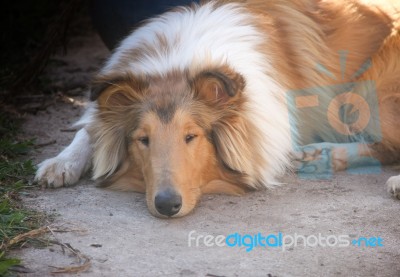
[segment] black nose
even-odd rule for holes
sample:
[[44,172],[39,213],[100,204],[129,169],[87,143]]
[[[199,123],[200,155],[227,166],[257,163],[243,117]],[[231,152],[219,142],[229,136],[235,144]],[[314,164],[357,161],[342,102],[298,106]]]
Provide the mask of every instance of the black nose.
[[178,213],[182,206],[182,197],[172,189],[166,189],[157,193],[155,197],[155,206],[158,212],[161,214],[169,217],[174,215]]

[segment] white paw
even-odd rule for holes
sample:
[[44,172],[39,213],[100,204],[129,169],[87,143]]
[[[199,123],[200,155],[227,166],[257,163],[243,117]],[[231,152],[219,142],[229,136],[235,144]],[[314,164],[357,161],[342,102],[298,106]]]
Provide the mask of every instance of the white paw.
[[386,183],[388,192],[392,194],[395,197],[399,199],[400,199],[400,175],[398,176],[396,176],[390,177]]
[[38,169],[34,180],[43,186],[47,187],[56,188],[75,184],[79,180],[84,169],[78,162],[71,161],[64,158],[54,157],[55,158],[48,159],[44,161],[38,165]]

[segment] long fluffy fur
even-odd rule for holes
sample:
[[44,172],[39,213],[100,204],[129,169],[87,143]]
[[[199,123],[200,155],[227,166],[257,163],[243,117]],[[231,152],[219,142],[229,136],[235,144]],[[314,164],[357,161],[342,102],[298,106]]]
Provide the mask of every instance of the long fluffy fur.
[[[77,124],[85,128],[69,149],[53,159],[46,161],[38,171],[36,178],[58,186],[77,181],[81,173],[80,169],[68,167],[68,158],[78,157],[80,164],[86,164],[89,153],[79,156],[78,146],[93,146],[93,179],[102,179],[110,185],[121,183],[124,188],[130,187],[146,193],[150,211],[156,215],[154,200],[155,188],[144,183],[145,175],[132,158],[137,145],[132,143],[132,135],[146,111],[160,103],[165,112],[157,120],[168,120],[171,115],[163,105],[179,105],[184,108],[180,118],[189,118],[198,123],[208,140],[200,149],[208,151],[201,162],[208,165],[193,183],[191,176],[198,164],[179,172],[179,177],[186,176],[174,187],[186,200],[180,214],[185,214],[191,210],[202,193],[211,192],[243,193],[247,189],[271,185],[289,165],[289,158],[293,146],[326,141],[321,147],[332,147],[332,143],[347,143],[360,152],[345,161],[344,151],[332,152],[337,158],[331,162],[334,169],[346,169],[346,163],[364,156],[373,157],[383,163],[400,160],[400,126],[398,122],[400,106],[400,5],[398,1],[342,0],[296,0],[243,0],[231,1],[219,0],[175,9],[148,21],[123,40],[95,79],[91,91],[92,104],[85,115]],[[338,93],[335,85],[352,84],[351,89],[369,102],[370,97],[377,97],[379,109],[370,120],[380,123],[382,139],[375,137],[378,132],[372,129],[368,135],[376,143],[366,145],[364,140],[348,130],[348,137],[332,132],[326,109],[302,110],[296,108],[290,95],[297,90],[312,89],[318,98],[320,106],[327,106]],[[400,198],[400,176],[388,182],[389,191]],[[72,171],[68,180],[61,178],[66,170]],[[91,140],[90,145],[82,134],[88,134]],[[168,178],[159,182],[173,182]],[[378,95],[371,92],[375,88]]]
[[[268,39],[268,35],[252,24],[252,15],[242,5],[233,3],[220,5],[211,2],[204,5],[174,10],[150,21],[134,32],[123,41],[101,72],[101,75],[109,75],[127,73],[142,75],[166,74],[172,70],[187,71],[193,76],[208,68],[227,65],[243,76],[247,83],[244,94],[248,101],[242,119],[243,123],[235,126],[227,125],[218,133],[218,139],[221,143],[224,162],[230,167],[240,172],[245,172],[249,179],[247,183],[251,186],[267,185],[274,182],[274,177],[282,173],[288,163],[288,154],[291,148],[290,128],[284,98],[285,89],[274,79],[273,67],[267,54],[259,50]],[[115,136],[109,136],[109,143],[96,143],[94,158],[94,177],[112,174],[123,157],[119,159],[110,159],[107,153],[120,153],[122,145]],[[248,134],[250,125],[256,139],[255,145],[249,145]],[[102,135],[108,128],[102,120],[95,120]],[[259,158],[256,162],[254,158],[259,153]]]
[[[311,123],[297,134],[288,117],[286,94],[289,90],[318,86],[322,102],[329,101],[336,92],[323,85],[336,83],[316,70],[315,64],[323,64],[336,78],[342,74],[340,82],[353,81],[352,76],[381,46],[392,30],[392,20],[386,13],[352,1],[295,1],[249,1],[242,3],[209,2],[203,5],[176,9],[149,21],[123,40],[100,73],[101,76],[132,74],[141,76],[152,75],[165,75],[174,70],[186,72],[193,76],[208,68],[227,65],[245,78],[246,86],[243,93],[247,100],[240,116],[241,120],[233,125],[226,121],[219,125],[215,138],[218,144],[220,157],[227,166],[248,176],[247,184],[254,187],[275,183],[273,178],[283,172],[288,165],[288,157],[295,140],[299,138],[301,143],[312,143],[316,133],[322,140],[338,142],[327,125],[318,123],[323,114],[299,114],[302,120]],[[93,107],[93,126],[95,142],[94,165],[94,178],[112,175],[124,159],[126,145],[120,128],[112,120],[108,123],[99,118],[100,114]],[[346,70],[342,73],[338,51],[344,49],[348,50]],[[254,139],[249,139],[250,132]]]

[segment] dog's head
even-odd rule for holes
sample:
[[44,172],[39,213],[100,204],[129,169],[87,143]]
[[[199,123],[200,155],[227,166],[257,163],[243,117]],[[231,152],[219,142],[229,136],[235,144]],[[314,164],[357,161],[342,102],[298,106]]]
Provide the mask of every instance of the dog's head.
[[90,130],[95,138],[94,169],[94,178],[100,178],[112,186],[126,189],[129,188],[145,192],[149,210],[153,215],[163,217],[182,216],[188,213],[194,208],[202,193],[221,193],[240,194],[255,183],[250,176],[254,176],[254,165],[260,157],[254,146],[257,136],[256,129],[246,118],[246,99],[243,93],[245,82],[242,76],[225,65],[195,73],[175,71],[164,75],[146,76],[135,76],[131,74],[99,76],[93,85],[91,98],[97,100],[98,109],[95,122]]

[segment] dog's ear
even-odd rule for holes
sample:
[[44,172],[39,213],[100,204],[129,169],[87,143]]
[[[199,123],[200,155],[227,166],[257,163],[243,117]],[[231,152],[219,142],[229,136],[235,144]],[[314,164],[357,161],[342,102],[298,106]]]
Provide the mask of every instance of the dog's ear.
[[112,76],[113,75],[107,76],[99,75],[93,80],[90,91],[90,100],[96,101],[101,109],[108,107],[126,106],[138,101],[142,92],[146,89],[147,85],[145,81],[128,74],[124,74],[126,75]]
[[196,96],[210,106],[209,112],[213,114],[211,126],[211,140],[215,147],[218,162],[224,171],[224,176],[235,183],[239,183],[245,186],[255,187],[258,182],[259,171],[258,164],[263,164],[259,149],[255,146],[260,139],[259,129],[255,127],[248,115],[247,109],[245,104],[247,100],[243,92],[245,88],[245,80],[241,75],[228,67],[224,66],[219,68],[204,71],[198,74],[194,80]]
[[93,82],[91,99],[96,101],[98,108],[96,114],[97,120],[93,121],[88,128],[92,138],[94,147],[93,160],[93,179],[108,177],[112,176],[118,169],[127,156],[129,139],[128,138],[131,131],[138,126],[140,109],[139,107],[146,90],[146,83],[133,76],[127,75],[120,75],[120,77],[110,76],[98,76]]
[[217,68],[203,71],[197,75],[194,79],[194,88],[196,93],[199,98],[205,100],[210,103],[215,103],[223,105],[240,98],[240,96],[245,86],[245,81],[243,77],[238,73],[232,70],[227,66]]

